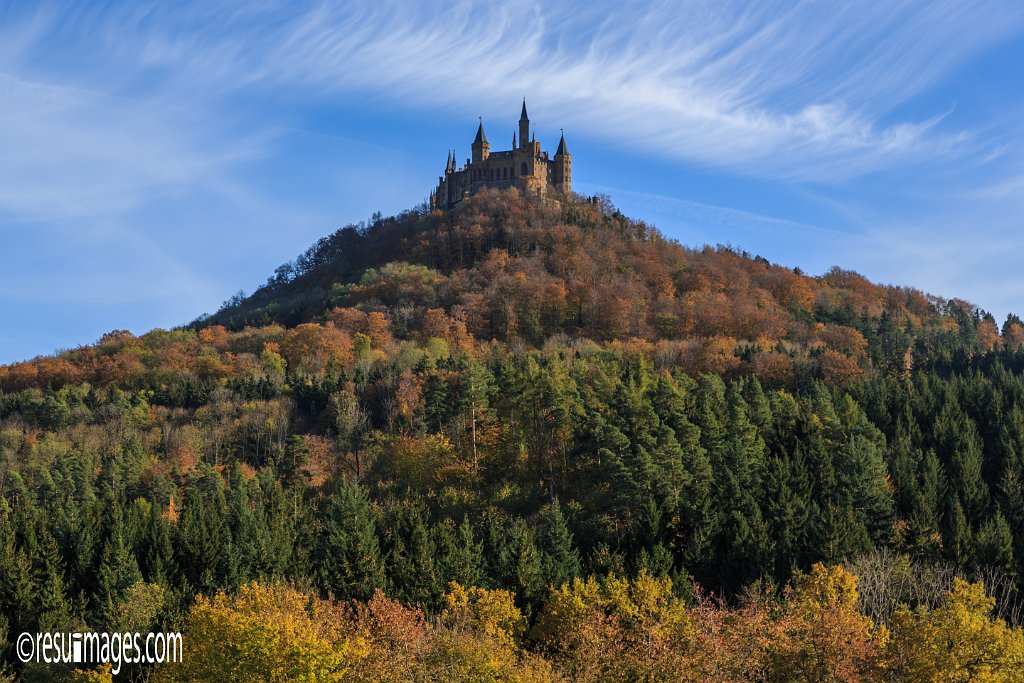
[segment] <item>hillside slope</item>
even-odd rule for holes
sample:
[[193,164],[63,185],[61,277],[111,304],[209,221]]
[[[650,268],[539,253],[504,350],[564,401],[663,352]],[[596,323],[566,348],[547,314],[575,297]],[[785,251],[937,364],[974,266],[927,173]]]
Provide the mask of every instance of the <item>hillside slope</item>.
[[[291,581],[320,595],[396,610],[419,631],[419,618],[375,597],[377,591],[435,617],[471,607],[452,584],[477,587],[473,600],[504,600],[516,616],[514,647],[587,659],[586,643],[561,654],[552,610],[579,592],[589,602],[586,624],[619,624],[641,670],[648,658],[640,644],[662,626],[620,622],[621,591],[646,591],[681,609],[709,591],[730,601],[757,595],[764,610],[741,613],[774,620],[798,595],[774,589],[796,578],[798,586],[844,582],[842,614],[863,631],[856,609],[890,623],[897,604],[939,606],[954,591],[953,575],[983,578],[1002,615],[1013,622],[1024,568],[1024,335],[1020,320],[1011,315],[1000,332],[992,318],[962,301],[944,301],[837,269],[812,277],[724,248],[688,249],[621,215],[604,199],[544,205],[507,193],[480,194],[450,214],[414,212],[343,229],[279,269],[268,285],[185,328],[138,336],[112,331],[96,344],[0,368],[0,649],[10,654],[11,635],[87,623],[94,631],[181,624],[197,594],[261,595],[248,581]],[[851,563],[872,589],[858,601],[847,574],[815,568],[809,585],[800,575],[818,564]],[[886,639],[864,640],[874,658]],[[603,583],[575,584],[576,577],[606,577]]]

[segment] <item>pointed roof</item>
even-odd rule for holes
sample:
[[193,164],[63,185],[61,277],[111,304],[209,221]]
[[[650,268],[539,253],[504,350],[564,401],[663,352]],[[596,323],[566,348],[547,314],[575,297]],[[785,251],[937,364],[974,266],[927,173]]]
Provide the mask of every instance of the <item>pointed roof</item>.
[[564,136],[564,132],[563,130],[560,140],[555,156],[568,155],[567,147]]
[[473,142],[474,145],[488,142],[486,137],[482,123],[482,117],[475,138]]
[[528,118],[525,100],[524,96],[522,107],[520,121],[529,120]]

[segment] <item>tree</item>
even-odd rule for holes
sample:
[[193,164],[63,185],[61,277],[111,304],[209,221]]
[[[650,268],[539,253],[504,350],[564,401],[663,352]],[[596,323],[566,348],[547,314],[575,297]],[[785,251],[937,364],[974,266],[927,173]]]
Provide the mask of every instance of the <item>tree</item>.
[[433,544],[436,554],[436,565],[440,579],[445,585],[455,582],[465,586],[479,585],[483,579],[483,544],[475,538],[474,530],[468,516],[464,516],[461,524],[456,528],[450,519],[446,519],[431,529]]
[[339,598],[369,599],[375,591],[383,588],[385,584],[384,568],[374,519],[366,494],[357,483],[345,477],[341,477],[327,502],[325,513],[324,528],[320,534],[316,553],[318,582],[322,590],[333,594]]
[[914,681],[1017,681],[1024,677],[1024,634],[1018,629],[1011,629],[1003,620],[990,617],[995,601],[986,595],[981,583],[972,584],[956,578],[942,605],[934,610],[901,608],[894,616],[891,625],[892,637],[886,652],[888,666],[899,680]]
[[791,591],[778,627],[780,637],[771,645],[774,670],[769,678],[815,681],[850,681],[874,679],[882,673],[879,664],[880,647],[885,645],[887,633],[883,630],[876,630],[872,621],[858,612],[857,577],[841,567],[828,568],[821,564],[815,564],[808,575],[797,582]]
[[414,502],[399,506],[389,526],[390,547],[387,553],[385,564],[389,580],[390,593],[403,603],[412,605],[433,606],[439,601],[442,590],[435,567],[435,552],[425,524],[422,508]]
[[158,668],[156,680],[169,682],[202,680],[267,681],[281,682],[299,680],[337,680],[355,671],[364,653],[347,636],[345,615],[333,604],[307,595],[283,584],[260,585],[252,582],[243,586],[235,597],[220,591],[210,599],[200,595],[189,611],[182,629],[188,639],[188,648],[181,662]]
[[580,575],[581,567],[579,555],[573,544],[572,534],[569,530],[557,497],[546,509],[543,514],[543,527],[538,537],[538,544],[541,554],[541,565],[545,583],[549,586],[559,586],[568,582]]
[[110,525],[110,535],[105,543],[101,558],[98,576],[97,613],[102,624],[111,632],[119,630],[122,625],[123,607],[126,602],[129,591],[134,585],[143,579],[133,552],[124,540],[120,510],[114,507]]

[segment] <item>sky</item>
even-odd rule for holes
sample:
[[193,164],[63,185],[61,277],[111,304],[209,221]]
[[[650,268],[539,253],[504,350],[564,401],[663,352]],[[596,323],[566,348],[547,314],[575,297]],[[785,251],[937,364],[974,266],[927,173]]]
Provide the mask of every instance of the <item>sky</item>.
[[839,265],[883,283],[911,286],[939,296],[964,298],[997,316],[1024,312],[1024,6],[1017,0],[886,0],[774,2],[515,2],[284,1],[27,3],[0,0],[0,364],[93,342],[108,330],[170,328],[212,311],[240,289],[249,292],[320,237],[381,210],[386,216],[420,204],[436,183],[450,148],[465,160],[480,116],[494,150],[509,148],[524,96],[538,140],[551,151],[564,128],[578,193],[607,193],[618,208],[688,245],[727,244],[815,275]]

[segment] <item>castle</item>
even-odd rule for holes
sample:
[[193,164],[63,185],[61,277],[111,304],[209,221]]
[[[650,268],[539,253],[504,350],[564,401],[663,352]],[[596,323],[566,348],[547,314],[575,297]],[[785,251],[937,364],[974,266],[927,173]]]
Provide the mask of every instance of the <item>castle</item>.
[[550,197],[571,193],[571,156],[568,151],[563,133],[553,159],[541,149],[535,135],[530,136],[530,124],[524,98],[517,137],[514,132],[511,150],[491,152],[481,119],[472,147],[472,158],[459,170],[454,152],[449,152],[445,170],[430,198],[430,209],[451,209],[468,197],[488,188],[518,187],[521,192],[543,197]]

